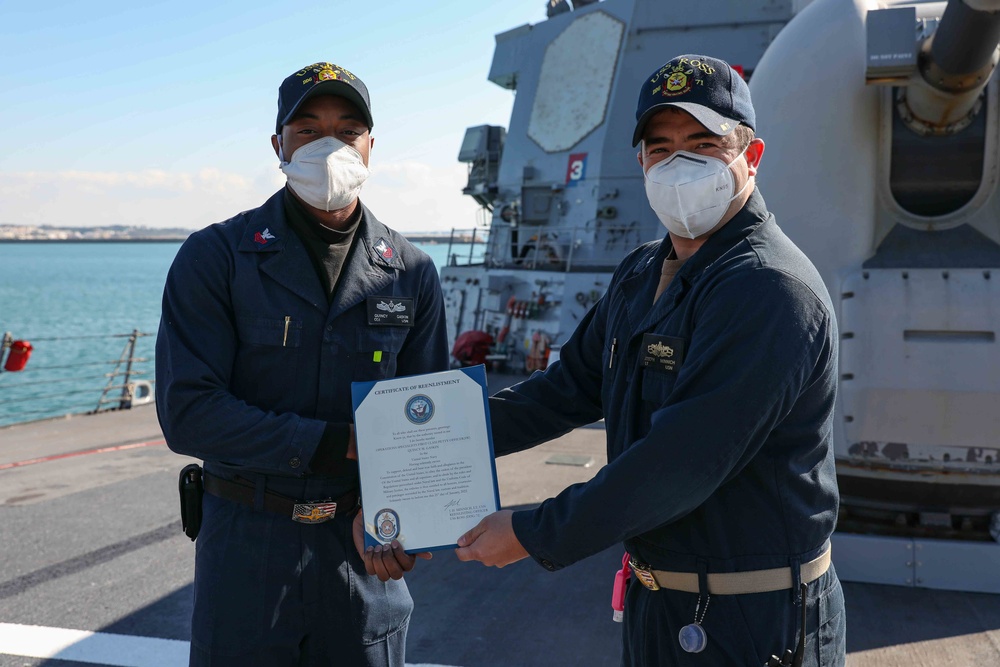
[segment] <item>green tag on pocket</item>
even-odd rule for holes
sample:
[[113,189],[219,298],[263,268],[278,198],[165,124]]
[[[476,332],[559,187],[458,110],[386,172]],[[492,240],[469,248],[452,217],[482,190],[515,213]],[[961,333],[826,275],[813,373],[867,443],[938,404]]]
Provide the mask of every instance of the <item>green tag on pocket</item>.
[[373,354],[373,362],[377,363],[381,362],[382,358],[382,351],[375,351]]

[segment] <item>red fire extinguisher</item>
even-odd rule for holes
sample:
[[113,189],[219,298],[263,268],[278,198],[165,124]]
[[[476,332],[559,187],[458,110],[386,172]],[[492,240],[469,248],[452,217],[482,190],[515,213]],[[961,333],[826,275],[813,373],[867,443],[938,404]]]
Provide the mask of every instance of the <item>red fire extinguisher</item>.
[[27,363],[33,348],[29,342],[20,340],[11,342],[10,351],[4,366],[4,370],[12,372],[20,371],[24,369]]

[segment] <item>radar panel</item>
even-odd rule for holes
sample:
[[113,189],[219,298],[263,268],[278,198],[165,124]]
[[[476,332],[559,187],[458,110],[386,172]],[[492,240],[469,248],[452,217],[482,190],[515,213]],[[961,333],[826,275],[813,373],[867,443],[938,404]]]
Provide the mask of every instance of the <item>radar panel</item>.
[[546,48],[528,128],[528,136],[548,153],[568,150],[603,122],[611,89],[622,37],[624,33],[624,23],[599,10],[576,19],[557,37]]

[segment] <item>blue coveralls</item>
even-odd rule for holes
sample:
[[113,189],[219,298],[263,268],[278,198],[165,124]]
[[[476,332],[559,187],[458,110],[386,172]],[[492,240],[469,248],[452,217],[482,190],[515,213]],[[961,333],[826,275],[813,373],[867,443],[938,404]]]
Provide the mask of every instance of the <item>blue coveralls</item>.
[[[331,304],[303,243],[286,223],[281,190],[260,207],[193,234],[180,249],[167,278],[157,345],[156,392],[159,422],[172,451],[203,459],[206,471],[227,479],[241,478],[256,485],[258,499],[266,490],[304,501],[338,497],[358,485],[356,464],[338,477],[315,476],[308,467],[328,422],[352,422],[350,383],[445,370],[448,362],[443,302],[437,271],[429,257],[379,221],[365,208]],[[311,526],[206,493],[202,529],[197,541],[191,658],[193,665],[403,665],[405,637],[412,601],[402,581],[381,582],[367,574],[350,538],[353,512],[338,513],[332,521]],[[367,300],[372,296],[414,299],[414,327],[368,325]]]
[[[616,270],[607,294],[593,308],[561,350],[560,359],[546,371],[497,394],[490,403],[496,453],[504,454],[525,449],[586,423],[606,419],[608,464],[590,482],[574,485],[536,509],[513,514],[514,533],[533,558],[549,570],[557,570],[620,542],[635,559],[657,570],[713,573],[797,567],[822,553],[835,526],[839,504],[832,440],[838,350],[836,320],[827,290],[811,263],[782,233],[756,190],[744,208],[690,257],[654,306],[653,299],[670,241],[648,243],[629,254]],[[623,666],[757,667],[795,645],[799,611],[794,590],[712,597],[702,622],[709,646],[699,654],[684,653],[677,639],[681,627],[694,621],[698,594],[669,590],[649,591],[633,577],[627,591],[623,633]],[[842,589],[832,568],[809,586],[806,665],[839,666],[845,662],[845,619]],[[643,365],[645,333],[673,351],[674,371]]]

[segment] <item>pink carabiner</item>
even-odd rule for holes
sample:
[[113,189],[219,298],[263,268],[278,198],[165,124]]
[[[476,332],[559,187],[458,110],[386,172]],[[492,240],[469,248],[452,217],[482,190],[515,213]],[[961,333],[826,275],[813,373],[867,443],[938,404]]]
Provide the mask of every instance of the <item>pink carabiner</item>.
[[623,617],[626,588],[631,572],[629,565],[630,555],[625,551],[622,561],[622,569],[616,572],[614,582],[612,599],[613,619],[616,622],[623,622]]

